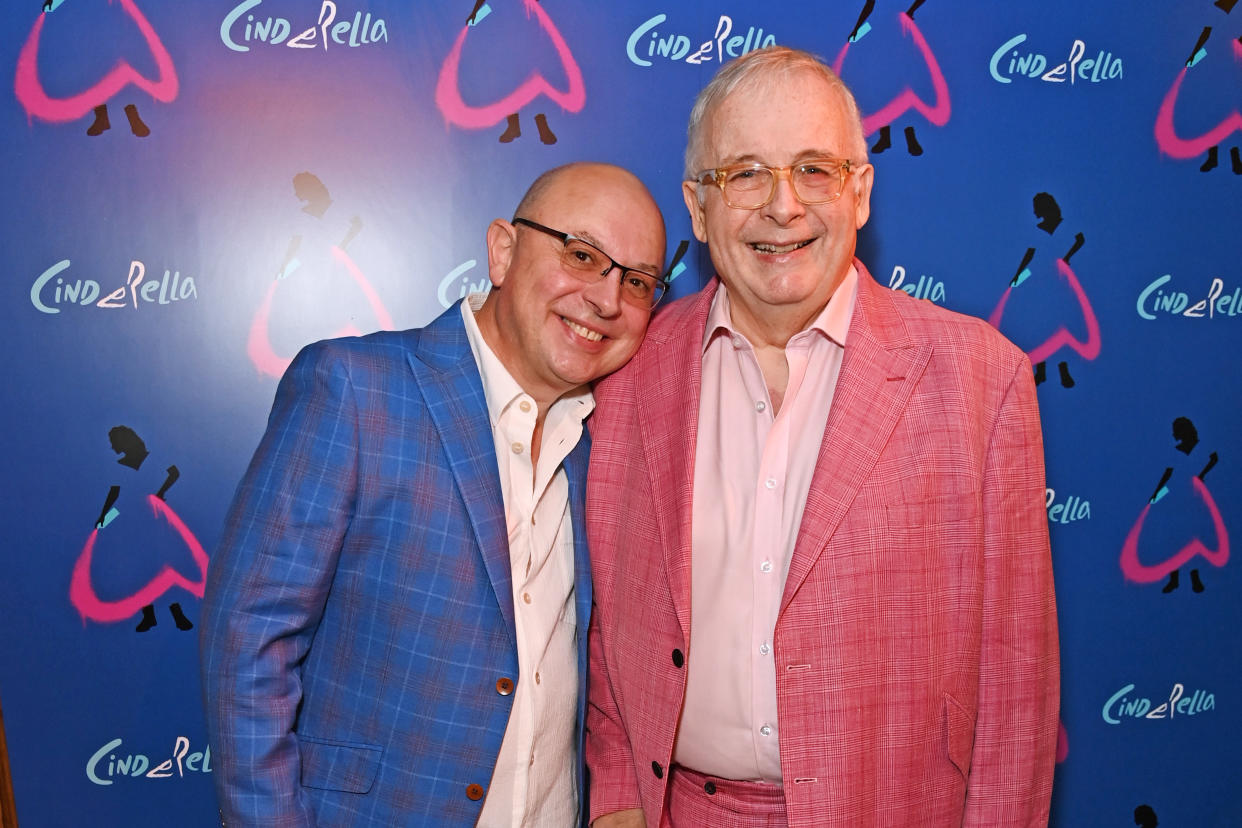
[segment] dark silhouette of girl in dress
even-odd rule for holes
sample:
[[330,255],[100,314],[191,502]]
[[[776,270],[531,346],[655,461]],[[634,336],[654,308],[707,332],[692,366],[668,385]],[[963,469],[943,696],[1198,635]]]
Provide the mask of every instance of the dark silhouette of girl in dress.
[[[116,426],[109,431],[109,438],[113,451],[123,456],[117,460],[118,464],[138,472],[149,454],[143,440],[128,426]],[[121,485],[112,485],[109,490],[95,525],[99,529],[106,527],[117,515],[114,508],[121,492]],[[181,475],[175,464],[167,467],[165,480],[154,496],[161,501],[165,500],[165,495]],[[142,609],[142,618],[136,628],[136,632],[146,632],[157,624],[154,604],[147,604]],[[184,631],[192,629],[193,625],[185,615],[179,602],[172,602],[169,608],[177,628]]]

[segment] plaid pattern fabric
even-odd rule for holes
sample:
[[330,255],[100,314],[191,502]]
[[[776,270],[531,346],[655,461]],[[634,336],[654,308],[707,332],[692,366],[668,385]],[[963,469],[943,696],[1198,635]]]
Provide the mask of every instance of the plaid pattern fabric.
[[[774,635],[782,776],[790,826],[1010,826],[1046,824],[1052,782],[1059,696],[1058,644],[1044,496],[1043,452],[1033,380],[1027,358],[985,323],[881,287],[855,262],[861,274],[839,382],[822,441]],[[700,342],[714,286],[660,313],[636,359],[597,388],[587,514],[598,604],[592,622],[587,757],[592,776],[591,816],[642,806],[649,825],[659,825],[693,637],[689,625],[692,480],[700,382]]]
[[[505,516],[483,390],[457,306],[423,329],[315,343],[298,355],[279,385],[268,428],[237,492],[221,543],[210,565],[201,627],[202,669],[210,746],[219,758],[215,776],[224,818],[230,825],[474,825],[483,801],[467,795],[468,785],[488,787],[514,696],[497,692],[499,678],[519,679]],[[589,617],[591,589],[583,520],[585,468],[590,442],[584,439],[566,460],[576,548],[575,589],[579,618]],[[587,649],[582,635],[580,673],[585,685]]]

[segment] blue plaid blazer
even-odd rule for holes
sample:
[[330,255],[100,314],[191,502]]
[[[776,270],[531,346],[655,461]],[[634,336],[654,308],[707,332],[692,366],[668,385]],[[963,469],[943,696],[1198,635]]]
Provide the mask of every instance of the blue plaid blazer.
[[[210,563],[200,635],[207,724],[223,818],[229,825],[474,825],[483,804],[474,785],[487,789],[514,698],[498,691],[499,679],[519,680],[506,520],[484,392],[457,305],[422,329],[319,342],[301,351],[280,383],[265,434],[236,494],[220,545]],[[586,624],[592,603],[583,513],[589,440],[585,436],[566,460],[574,539],[580,693],[577,716],[580,745],[585,712]],[[583,789],[580,751],[577,789]]]

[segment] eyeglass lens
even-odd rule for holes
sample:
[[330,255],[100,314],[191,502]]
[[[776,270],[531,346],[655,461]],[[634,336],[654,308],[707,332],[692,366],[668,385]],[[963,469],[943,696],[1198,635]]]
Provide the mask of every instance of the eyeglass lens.
[[[842,166],[838,164],[803,164],[793,166],[790,170],[790,176],[796,196],[805,203],[822,203],[832,201],[839,197],[843,186]],[[764,166],[754,166],[731,171],[725,175],[723,191],[729,203],[736,207],[758,207],[766,203],[774,193],[776,175],[773,170]]]
[[[595,247],[578,239],[570,238],[565,241],[561,259],[568,271],[586,281],[597,280],[614,266],[613,260]],[[648,308],[656,303],[663,293],[664,283],[656,277],[643,272],[627,268],[618,264],[621,271],[620,280],[622,295],[629,303]]]

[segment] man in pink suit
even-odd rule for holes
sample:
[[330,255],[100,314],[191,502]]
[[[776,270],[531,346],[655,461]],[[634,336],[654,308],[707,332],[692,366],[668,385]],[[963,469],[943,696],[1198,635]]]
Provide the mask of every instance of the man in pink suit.
[[598,387],[586,511],[597,601],[591,626],[587,755],[595,826],[1007,826],[1047,823],[1058,720],[1058,641],[1044,498],[1042,444],[1031,366],[1023,353],[985,323],[878,286],[854,255],[857,230],[867,222],[873,178],[856,105],[845,86],[822,62],[803,52],[773,46],[733,61],[702,91],[691,114],[684,193],[696,236],[707,244],[719,279],[657,316],[636,358]]

